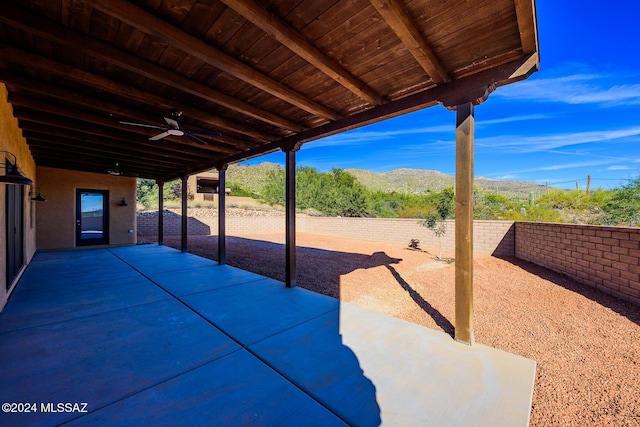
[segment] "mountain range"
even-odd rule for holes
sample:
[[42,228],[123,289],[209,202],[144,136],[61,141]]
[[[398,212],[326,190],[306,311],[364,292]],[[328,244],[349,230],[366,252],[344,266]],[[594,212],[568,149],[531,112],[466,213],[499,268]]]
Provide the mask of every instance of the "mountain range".
[[[402,168],[384,172],[376,172],[360,169],[345,169],[345,171],[356,177],[361,184],[371,191],[406,193],[418,194],[430,191],[439,191],[447,187],[455,186],[455,177],[435,170],[427,170]],[[227,177],[228,185],[235,185],[255,194],[259,194],[270,171],[283,168],[279,165],[268,162],[264,162],[257,165],[232,165],[228,168]],[[502,180],[498,180],[481,177],[476,177],[473,184],[484,191],[494,191],[501,194],[525,199],[531,193],[537,196],[546,192],[546,186],[533,182]]]

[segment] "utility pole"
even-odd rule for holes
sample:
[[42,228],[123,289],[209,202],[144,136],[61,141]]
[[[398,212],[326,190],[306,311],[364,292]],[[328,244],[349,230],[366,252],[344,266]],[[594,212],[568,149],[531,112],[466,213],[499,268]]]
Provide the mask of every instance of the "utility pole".
[[586,193],[587,197],[588,197],[590,193],[590,188],[591,176],[589,175],[588,174],[587,183]]

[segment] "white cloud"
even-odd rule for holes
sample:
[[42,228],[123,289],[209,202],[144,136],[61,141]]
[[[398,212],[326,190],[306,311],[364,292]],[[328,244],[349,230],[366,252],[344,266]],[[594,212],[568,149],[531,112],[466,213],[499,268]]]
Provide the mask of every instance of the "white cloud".
[[[612,163],[609,161],[602,160],[600,161],[578,162],[574,163],[566,163],[550,165],[524,169],[501,172],[499,175],[501,177],[498,179],[513,179],[518,176],[522,174],[538,172],[543,172],[581,168],[599,166],[606,165]],[[508,177],[510,178],[503,178]]]
[[476,140],[476,147],[484,149],[498,149],[504,152],[514,152],[525,153],[547,151],[565,147],[588,143],[607,142],[625,138],[640,136],[640,127],[632,127],[624,129],[618,129],[555,134],[550,135],[530,136],[505,135],[501,136],[480,138]]
[[612,165],[607,168],[607,170],[629,170],[633,168],[627,167],[629,166],[619,165]]
[[530,121],[535,120],[546,119],[551,117],[550,115],[538,114],[533,115],[515,116],[496,119],[486,120],[482,120],[476,121],[476,127],[488,125],[500,124],[521,121]]
[[377,141],[385,141],[392,140],[399,137],[411,135],[417,135],[438,134],[446,132],[452,133],[456,131],[453,125],[436,125],[438,126],[407,128],[379,131],[354,131],[346,132],[330,136],[314,141],[309,144],[309,148],[316,148],[329,146],[362,145]]
[[626,77],[591,74],[573,74],[558,77],[542,78],[533,77],[529,80],[510,85],[500,90],[496,91],[495,96],[511,99],[539,102],[551,102],[573,104],[599,104],[603,106],[630,105],[640,105],[640,84],[609,83],[613,78],[618,82],[626,78]]

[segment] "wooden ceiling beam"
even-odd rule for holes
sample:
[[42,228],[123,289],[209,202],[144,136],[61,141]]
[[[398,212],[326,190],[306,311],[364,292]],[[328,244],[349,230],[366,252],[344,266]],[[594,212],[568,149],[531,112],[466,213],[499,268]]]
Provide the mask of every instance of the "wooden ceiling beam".
[[317,103],[217,49],[202,40],[192,36],[167,22],[124,0],[111,0],[107,2],[94,2],[93,7],[107,14],[188,54],[243,81],[314,115],[329,120],[335,120],[339,118],[338,114],[330,109]]
[[52,152],[46,149],[42,149],[38,147],[34,147],[31,153],[37,163],[44,159],[54,161],[60,166],[64,165],[68,167],[72,164],[86,163],[95,166],[101,173],[105,173],[116,168],[116,164],[120,168],[124,165],[128,165],[130,169],[134,169],[138,172],[143,172],[147,174],[157,175],[167,170],[175,169],[175,167],[145,164],[138,161],[128,161],[119,156],[113,156],[109,157],[92,155],[91,153],[84,153],[80,156],[76,156],[71,153],[60,151]]
[[[76,159],[68,159],[56,157],[48,158],[41,158],[36,160],[39,166],[88,172],[107,175],[109,170],[114,170],[117,164],[97,163],[96,159],[80,157]],[[151,169],[145,168],[136,169],[136,173],[128,173],[129,169],[125,165],[119,164],[118,169],[123,172],[123,176],[135,178],[147,178],[154,179],[165,174],[167,170],[162,168],[155,168]]]
[[44,157],[48,159],[57,161],[59,163],[87,163],[98,167],[106,172],[110,169],[114,169],[117,166],[121,168],[126,165],[136,169],[156,173],[160,171],[173,169],[176,166],[165,166],[157,164],[146,163],[137,161],[126,161],[120,157],[117,153],[113,156],[97,155],[87,152],[71,154],[62,150],[51,152],[50,150],[39,147],[33,147],[32,153],[35,158]]
[[[84,109],[97,110],[102,111],[115,122],[119,119],[128,121],[137,120],[148,123],[162,125],[158,120],[158,116],[147,114],[141,111],[114,103],[106,101],[93,97],[83,95],[77,92],[66,89],[58,85],[53,85],[27,77],[23,75],[5,71],[0,72],[0,81],[11,87],[13,87],[67,104],[74,104]],[[216,143],[209,142],[209,146],[218,146],[224,149],[225,147],[231,149],[236,145],[236,139],[223,135],[216,138]],[[178,142],[177,138],[171,137],[167,137],[166,141]],[[128,126],[128,131],[132,132],[135,127]],[[149,137],[149,132],[144,134]],[[31,108],[38,109],[36,106]]]
[[[126,148],[134,145],[155,154],[181,159],[185,161],[193,160],[194,157],[203,159],[214,158],[221,155],[221,152],[203,151],[196,151],[197,147],[178,147],[174,144],[159,144],[155,141],[137,141],[133,142],[130,138],[126,138],[121,135],[108,132],[104,132],[94,129],[84,132],[73,129],[65,128],[63,124],[57,126],[52,122],[42,123],[42,118],[36,118],[37,122],[29,119],[34,119],[33,115],[29,116],[25,114],[21,117],[17,116],[20,128],[25,131],[31,131],[43,134],[52,135],[88,143],[102,145]],[[222,153],[222,155],[228,155],[228,153]]]
[[[40,112],[84,122],[139,135],[148,139],[150,135],[150,130],[145,128],[121,124],[112,117],[103,116],[84,110],[56,105],[41,99],[36,99],[22,95],[10,94],[8,98],[9,102],[15,107],[21,107],[28,110]],[[230,153],[235,152],[233,146],[229,146],[215,142],[202,147],[204,149]],[[176,144],[186,144],[180,137],[169,136],[163,139],[165,142],[170,141]],[[60,119],[51,118],[46,120],[45,124],[60,125]],[[150,143],[157,145],[157,143]]]
[[526,55],[531,54],[537,51],[538,45],[537,23],[535,5],[535,0],[515,0],[515,6],[517,19],[521,40],[523,53]]
[[159,66],[120,49],[44,18],[27,11],[7,4],[0,16],[0,23],[4,23],[12,27],[60,44],[81,52],[86,55],[103,60],[127,70],[208,101],[222,106],[269,124],[296,132],[303,131],[305,127],[277,115],[225,94],[217,90]]
[[[196,109],[177,105],[175,101],[166,99],[162,97],[82,70],[11,46],[5,45],[0,48],[1,59],[39,70],[50,75],[54,75],[84,85],[136,101],[151,105],[159,106],[169,111],[175,108],[181,109],[187,116],[222,129],[252,137],[262,141],[271,141],[279,137],[258,132],[246,125],[218,117]],[[237,139],[236,144],[246,146],[246,142]]]
[[[79,121],[98,125],[127,132],[134,133],[148,138],[151,130],[140,127],[125,125],[108,116],[104,116],[87,111],[55,104],[45,101],[47,100],[37,99],[19,94],[11,93],[8,97],[9,103],[16,107],[63,117],[69,117]],[[164,140],[170,140],[177,143],[177,137],[168,137]],[[51,120],[46,123],[51,123]]]
[[380,105],[383,101],[382,96],[340,65],[328,57],[314,45],[286,23],[281,18],[270,12],[260,4],[251,0],[220,0],[249,21],[315,67],[362,99],[373,105]]
[[371,3],[417,61],[434,83],[441,84],[450,81],[451,79],[447,71],[427,41],[422,35],[414,21],[404,8],[399,0],[370,0]]
[[132,120],[133,118],[150,123],[154,123],[158,122],[159,117],[148,114],[141,111],[118,104],[82,94],[78,92],[67,89],[58,85],[54,85],[19,74],[3,70],[0,74],[0,81],[13,88],[26,92],[39,95],[53,100],[62,102],[84,108],[101,111],[110,117]]
[[80,142],[49,135],[37,133],[25,130],[24,135],[27,140],[29,147],[37,147],[41,149],[49,149],[53,151],[80,152],[108,155],[118,154],[124,159],[132,161],[136,161],[141,158],[145,158],[150,164],[156,164],[168,166],[182,166],[184,161],[181,162],[174,158],[161,156],[150,153],[147,151],[143,151],[132,149],[125,149],[121,147],[116,148],[102,145],[89,145],[85,144],[80,148],[78,144]]
[[[538,69],[538,55],[535,53],[467,77],[437,86],[426,91],[414,94],[321,126],[281,140],[222,159],[222,164],[229,164],[260,155],[282,149],[286,150],[303,144],[307,142],[364,126],[369,124],[440,104],[448,108],[454,109],[458,105],[469,102],[476,104],[485,101],[491,92],[497,87],[525,79]],[[187,172],[191,174],[207,169],[206,163],[202,162]]]

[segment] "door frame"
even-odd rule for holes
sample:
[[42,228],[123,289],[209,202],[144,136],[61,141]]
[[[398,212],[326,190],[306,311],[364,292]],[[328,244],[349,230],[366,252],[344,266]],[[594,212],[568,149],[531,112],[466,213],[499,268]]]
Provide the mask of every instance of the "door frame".
[[25,265],[25,220],[24,197],[25,193],[23,185],[7,185],[5,192],[5,211],[6,251],[6,289],[7,293],[10,291],[15,281],[20,275],[22,270]]
[[[76,190],[76,197],[75,234],[76,246],[105,245],[109,244],[109,190],[77,189]],[[102,237],[98,238],[82,238],[82,219],[82,197],[83,193],[88,193],[99,194],[103,197]]]

